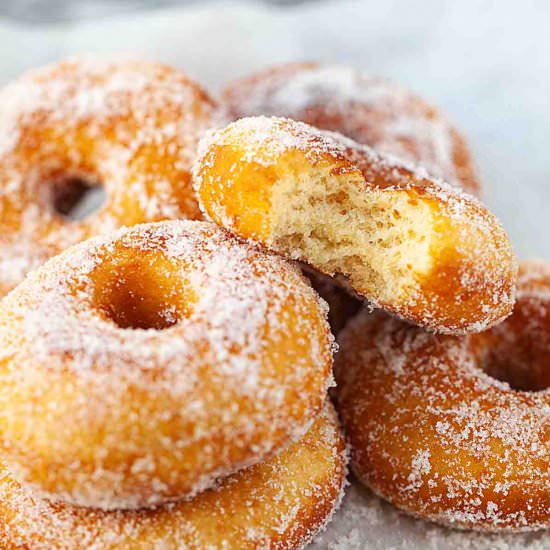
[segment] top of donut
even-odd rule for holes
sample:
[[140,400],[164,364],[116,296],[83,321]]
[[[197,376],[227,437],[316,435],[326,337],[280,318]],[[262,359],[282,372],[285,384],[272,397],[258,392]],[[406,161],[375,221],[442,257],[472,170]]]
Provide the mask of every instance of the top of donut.
[[16,151],[21,133],[21,129],[29,125],[54,121],[62,127],[72,127],[84,122],[91,126],[89,131],[92,136],[101,130],[108,120],[134,118],[140,131],[126,137],[135,142],[134,148],[153,140],[163,142],[163,136],[173,139],[190,140],[189,132],[181,131],[179,116],[172,120],[167,116],[164,125],[159,125],[155,118],[164,113],[169,116],[170,110],[184,104],[207,113],[217,111],[217,106],[204,90],[181,71],[157,62],[147,61],[130,54],[101,55],[95,54],[83,54],[67,58],[63,61],[28,71],[0,90],[0,126],[2,133],[0,144],[0,158]]
[[[103,370],[131,379],[137,371],[151,371],[163,366],[170,371],[186,362],[180,358],[188,356],[191,364],[198,342],[207,340],[216,365],[230,369],[242,391],[261,381],[256,377],[266,322],[275,331],[282,329],[279,308],[294,296],[298,305],[312,302],[319,307],[319,315],[326,318],[327,306],[306,282],[297,267],[251,243],[242,242],[209,223],[181,220],[138,225],[93,238],[72,247],[29,274],[23,283],[6,297],[3,311],[16,311],[21,305],[25,316],[19,320],[24,331],[22,335],[30,348],[24,353],[17,341],[1,346],[0,359],[15,355],[35,363],[43,360],[55,369],[54,355],[63,358],[57,365],[60,369],[68,368],[84,376]],[[112,305],[98,303],[98,291],[103,292],[110,284],[109,277],[120,287],[128,275],[139,273],[139,259],[145,264],[153,261],[157,253],[169,262],[152,270],[171,281],[170,287],[164,288],[160,279],[155,293],[162,311],[158,320],[162,328],[169,328],[179,322],[184,325],[185,337],[174,338],[169,330],[157,330],[156,324],[136,326],[134,331],[126,318],[104,315],[104,307]],[[323,345],[311,350],[314,361],[323,364],[329,351]],[[191,371],[186,370],[186,376],[177,378],[178,384],[187,387],[192,383]],[[105,265],[107,274],[97,281],[97,270]],[[307,323],[305,308],[304,317],[295,319],[296,324]],[[178,291],[178,280],[183,280],[184,290]],[[334,342],[326,325],[327,341]],[[130,262],[130,271],[122,271],[126,262]],[[134,369],[124,368],[131,363]]]
[[236,118],[260,115],[284,116],[311,124],[322,129],[337,131],[357,141],[371,146],[378,150],[422,165],[434,176],[443,178],[453,185],[475,194],[480,191],[470,154],[464,140],[445,116],[437,109],[406,88],[390,80],[360,71],[348,66],[329,65],[307,62],[276,66],[235,81],[224,90],[223,99],[231,115]]

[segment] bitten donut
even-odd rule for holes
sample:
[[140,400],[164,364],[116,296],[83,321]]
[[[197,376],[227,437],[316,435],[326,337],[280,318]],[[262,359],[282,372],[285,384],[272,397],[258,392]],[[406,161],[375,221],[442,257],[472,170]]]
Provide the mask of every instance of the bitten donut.
[[32,273],[0,303],[0,440],[4,461],[17,480],[31,486],[39,496],[78,505],[108,509],[127,509],[158,504],[194,494],[213,484],[215,479],[266,459],[303,435],[319,412],[332,379],[332,339],[326,318],[326,308],[294,265],[234,238],[206,222],[174,221],[140,225],[76,245]]
[[163,549],[168,550],[202,550],[207,548],[291,550],[301,548],[326,524],[341,499],[346,473],[346,456],[344,444],[332,408],[327,406],[304,437],[277,456],[225,479],[216,488],[200,493],[191,500],[178,502],[147,510],[107,512],[73,507],[63,504],[53,504],[36,498],[18,484],[5,469],[0,470],[0,545],[3,550],[19,550],[25,548],[36,550],[116,550],[128,548],[135,550]]
[[282,116],[301,121],[325,130],[335,131],[382,152],[388,153],[426,168],[431,175],[441,178],[451,184],[476,195],[480,193],[480,186],[469,149],[463,137],[439,110],[408,90],[391,81],[364,73],[347,66],[325,66],[315,63],[291,63],[270,68],[243,78],[229,85],[222,96],[233,119],[261,115]]
[[[5,293],[19,283],[27,272],[41,264],[48,258],[80,240],[126,225],[172,218],[199,218],[200,213],[190,185],[190,167],[199,137],[221,117],[219,109],[206,92],[184,74],[168,66],[125,56],[81,56],[29,72],[0,91],[0,295]],[[85,190],[102,187],[107,197],[99,210],[80,220],[69,219],[63,215]]]
[[550,264],[523,264],[520,274],[517,302],[512,317],[487,332],[463,337],[436,336],[387,316],[362,312],[340,333],[340,350],[336,358],[337,402],[342,421],[352,447],[352,466],[356,475],[375,492],[411,514],[456,527],[496,531],[501,530],[524,531],[550,527],[550,398],[548,365],[550,360]]
[[[309,62],[278,65],[240,79],[229,84],[222,95],[222,101],[233,119],[261,115],[283,116],[310,124],[318,128],[338,132],[361,143],[424,167],[432,174],[475,195],[480,195],[480,186],[466,141],[441,112],[408,90],[393,82],[361,72],[349,66],[325,65]],[[310,270],[305,272],[314,287],[329,305],[329,320],[335,334],[360,306],[360,301],[344,290],[331,278]]]
[[252,239],[289,258],[303,261],[327,275],[343,274],[356,293],[408,320],[438,331],[455,333],[479,331],[502,320],[512,310],[517,267],[510,242],[500,223],[474,198],[430,177],[425,173],[337,134],[319,131],[308,125],[287,119],[257,117],[242,119],[208,135],[202,142],[194,169],[195,186],[202,209],[208,218],[239,236]]

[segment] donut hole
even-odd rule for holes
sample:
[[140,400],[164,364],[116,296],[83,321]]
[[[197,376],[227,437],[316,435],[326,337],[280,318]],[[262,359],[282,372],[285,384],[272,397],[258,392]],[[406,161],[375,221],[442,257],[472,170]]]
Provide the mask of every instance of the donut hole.
[[93,272],[94,292],[94,302],[102,317],[112,322],[122,329],[163,330],[172,327],[189,314],[192,300],[190,290],[183,288],[181,269],[177,270],[172,264],[161,255],[154,256],[140,251],[135,251],[127,257],[118,258],[118,261],[104,263]]
[[55,182],[52,187],[52,205],[55,213],[68,220],[78,221],[86,218],[101,208],[106,199],[106,194],[102,185],[96,182],[77,177],[69,177]]
[[487,351],[482,362],[482,368],[488,375],[497,380],[507,383],[513,390],[525,392],[537,392],[545,390],[550,387],[550,352],[539,356],[536,349],[518,347],[513,350],[505,346],[501,348],[497,347]]

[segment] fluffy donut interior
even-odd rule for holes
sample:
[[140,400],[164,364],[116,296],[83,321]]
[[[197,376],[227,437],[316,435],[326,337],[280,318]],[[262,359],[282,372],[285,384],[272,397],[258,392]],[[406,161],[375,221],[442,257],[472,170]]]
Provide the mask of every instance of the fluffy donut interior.
[[432,233],[433,214],[429,205],[404,193],[381,191],[363,192],[363,183],[349,176],[331,174],[328,169],[317,169],[304,174],[294,174],[283,179],[275,188],[272,198],[274,217],[272,225],[275,248],[291,254],[293,258],[304,260],[326,273],[341,273],[347,276],[355,289],[369,289],[369,296],[381,300],[402,296],[416,283],[417,277],[431,270],[430,242]]

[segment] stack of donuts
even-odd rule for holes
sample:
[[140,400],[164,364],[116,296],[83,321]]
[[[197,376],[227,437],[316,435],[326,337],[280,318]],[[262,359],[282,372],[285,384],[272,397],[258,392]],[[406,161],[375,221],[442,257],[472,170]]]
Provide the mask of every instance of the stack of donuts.
[[[519,269],[506,231],[479,199],[482,190],[465,140],[439,111],[398,85],[346,68],[303,63],[277,67],[231,83],[217,101],[179,70],[133,57],[80,56],[26,74],[0,91],[0,463],[0,548],[8,550],[131,549],[296,549],[307,545],[330,519],[343,497],[348,461],[357,480],[407,513],[454,527],[496,531],[533,530],[550,526],[550,341],[550,264],[526,261]],[[85,194],[103,189],[103,203],[93,212],[77,213]]]

